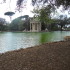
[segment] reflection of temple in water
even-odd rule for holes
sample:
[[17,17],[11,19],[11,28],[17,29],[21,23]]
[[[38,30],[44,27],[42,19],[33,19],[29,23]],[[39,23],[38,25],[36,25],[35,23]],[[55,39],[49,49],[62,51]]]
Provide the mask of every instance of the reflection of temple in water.
[[41,31],[41,25],[40,21],[36,19],[32,19],[31,21],[30,19],[30,31],[33,32],[37,32]]

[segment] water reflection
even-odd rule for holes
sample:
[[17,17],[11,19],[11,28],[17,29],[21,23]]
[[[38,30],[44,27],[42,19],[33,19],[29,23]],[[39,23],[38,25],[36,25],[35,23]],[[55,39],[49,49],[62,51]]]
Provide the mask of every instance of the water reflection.
[[60,32],[61,31],[56,31],[54,32],[50,32],[36,33],[22,33],[8,32],[0,33],[0,53],[3,53],[4,52],[13,50],[23,48],[31,47],[32,46],[41,44],[47,42],[58,41],[63,40],[63,37],[66,36],[70,35],[70,32],[64,32],[66,31]]
[[44,32],[46,33],[42,33],[40,39],[40,43],[50,42],[53,36],[53,33],[52,35],[53,32]]

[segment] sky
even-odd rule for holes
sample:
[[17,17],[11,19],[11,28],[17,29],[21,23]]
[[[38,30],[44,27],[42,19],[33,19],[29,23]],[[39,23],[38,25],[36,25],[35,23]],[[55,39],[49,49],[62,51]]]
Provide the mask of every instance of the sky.
[[[27,0],[27,2],[25,2],[24,6],[22,11],[22,13],[20,13],[18,11],[16,11],[16,2],[17,2],[17,0],[11,0],[11,3],[10,0],[6,0],[6,3],[2,3],[3,2],[3,0],[0,0],[0,18],[5,18],[6,19],[6,21],[9,21],[10,22],[10,19],[9,16],[4,15],[5,12],[11,11],[15,13],[15,14],[12,16],[12,20],[20,16],[23,16],[23,15],[29,15],[31,18],[34,14],[31,12],[33,10],[33,6],[32,7],[31,0]],[[58,17],[59,15],[67,15],[69,18],[70,16],[67,11],[62,11],[62,6],[59,9],[57,9],[58,13],[55,14],[55,15],[52,15],[52,17],[54,17],[55,18]],[[2,3],[2,4],[1,3]]]
[[1,5],[2,0],[0,0],[0,18],[5,18],[7,20],[5,21],[10,21],[10,20],[9,16],[4,15],[4,13],[10,11],[14,12],[16,13],[12,16],[12,20],[20,16],[27,15],[29,15],[31,18],[33,15],[33,13],[31,12],[33,9],[33,7],[31,3],[31,0],[28,0],[25,4],[23,8],[22,13],[20,13],[17,11],[16,10],[16,1],[18,0],[11,0],[11,3],[10,0],[7,0],[6,3],[2,3]]
[[68,19],[70,16],[70,14],[68,14],[68,10],[63,10],[63,7],[61,5],[57,10],[56,8],[57,13],[52,15],[53,18],[57,18],[61,15],[67,16]]

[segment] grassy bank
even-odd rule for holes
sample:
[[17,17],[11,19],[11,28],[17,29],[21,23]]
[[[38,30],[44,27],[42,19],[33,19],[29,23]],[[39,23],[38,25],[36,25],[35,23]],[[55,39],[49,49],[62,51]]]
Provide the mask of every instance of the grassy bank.
[[62,41],[64,42],[59,42],[47,43],[37,46],[36,46],[32,48],[22,49],[9,52],[8,52],[1,54],[0,55],[0,70],[70,70],[70,41]]

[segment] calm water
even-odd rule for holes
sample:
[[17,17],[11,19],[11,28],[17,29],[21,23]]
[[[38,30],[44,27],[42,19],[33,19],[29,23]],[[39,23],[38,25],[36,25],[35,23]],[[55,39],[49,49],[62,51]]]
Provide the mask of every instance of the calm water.
[[59,41],[63,40],[64,35],[65,36],[69,36],[70,34],[70,32],[69,31],[65,32],[67,31],[59,32],[61,31],[57,31],[53,32],[49,32],[37,33],[25,33],[21,32],[23,33],[18,32],[20,33],[16,32],[1,32],[0,35],[0,53],[2,53],[13,50],[23,48],[25,48],[37,45],[47,42]]

